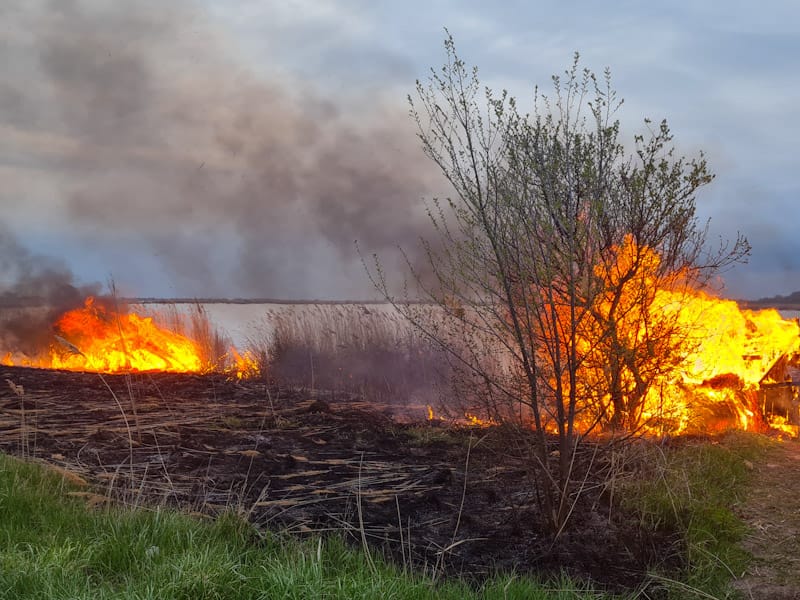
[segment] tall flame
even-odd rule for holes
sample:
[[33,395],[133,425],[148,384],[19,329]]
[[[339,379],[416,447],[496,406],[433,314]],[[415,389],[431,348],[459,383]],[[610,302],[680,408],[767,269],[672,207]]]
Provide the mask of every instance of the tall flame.
[[679,303],[668,291],[660,291],[652,308],[675,316],[678,323],[684,324],[687,332],[685,356],[672,376],[662,376],[651,389],[646,402],[645,410],[652,415],[666,402],[681,413],[681,428],[686,425],[692,406],[726,403],[736,415],[739,427],[746,429],[758,423],[760,416],[756,396],[760,384],[768,380],[772,369],[782,357],[791,356],[800,349],[800,327],[796,320],[786,320],[774,309],[755,311],[740,308],[736,302],[722,299],[697,291],[690,295],[681,294]]
[[[738,426],[747,429],[758,415],[756,392],[779,360],[800,351],[800,326],[797,320],[786,320],[774,309],[757,311],[741,309],[735,301],[718,298],[689,286],[685,272],[660,274],[661,258],[652,248],[637,247],[631,236],[627,236],[607,264],[596,267],[595,273],[605,284],[605,291],[587,310],[579,326],[579,343],[585,356],[580,375],[582,392],[588,395],[600,389],[599,404],[611,414],[622,407],[638,411],[629,423],[646,423],[653,419],[672,422],[671,429],[679,431],[687,427],[697,410],[725,404],[738,420]],[[638,394],[640,398],[634,404],[625,402]],[[616,371],[608,365],[616,364]]]
[[[152,316],[141,316],[134,312],[120,311],[109,302],[98,301],[89,296],[82,307],[63,313],[53,325],[53,340],[48,349],[37,357],[9,351],[0,356],[0,364],[8,366],[20,366],[109,373],[158,371],[180,373],[218,371],[240,379],[255,377],[261,374],[261,363],[250,351],[238,352],[234,346],[220,356],[218,350],[206,348],[203,342],[158,325]],[[203,341],[210,323],[205,322],[199,337]],[[177,321],[176,329],[183,330],[182,325]]]
[[191,339],[156,326],[151,317],[141,317],[134,313],[120,313],[112,310],[90,297],[85,302],[84,307],[66,312],[60,317],[55,326],[61,337],[73,346],[64,348],[64,344],[52,345],[48,367],[59,369],[110,372],[133,371],[197,372],[202,370],[203,366],[197,346]]

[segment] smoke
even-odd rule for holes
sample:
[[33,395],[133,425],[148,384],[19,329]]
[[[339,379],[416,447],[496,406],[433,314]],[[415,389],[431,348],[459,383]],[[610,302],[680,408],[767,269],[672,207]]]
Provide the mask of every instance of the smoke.
[[0,308],[0,351],[6,352],[12,349],[33,356],[52,339],[51,325],[59,314],[81,305],[86,296],[96,294],[101,290],[99,285],[78,285],[67,266],[54,258],[35,255],[25,248],[7,228],[0,224]]
[[252,69],[204,12],[191,2],[54,0],[0,7],[0,47],[8,57],[0,86],[0,127],[11,128],[20,142],[13,156],[0,148],[0,167],[18,169],[20,159],[55,182],[47,200],[37,199],[36,211],[61,210],[69,227],[100,245],[114,246],[115,240],[133,241],[139,252],[157,256],[182,294],[262,295],[276,297],[354,297],[371,292],[354,246],[355,239],[365,252],[391,256],[398,245],[413,252],[430,225],[420,202],[439,183],[418,145],[401,99],[386,101],[376,91],[324,93],[276,68]]

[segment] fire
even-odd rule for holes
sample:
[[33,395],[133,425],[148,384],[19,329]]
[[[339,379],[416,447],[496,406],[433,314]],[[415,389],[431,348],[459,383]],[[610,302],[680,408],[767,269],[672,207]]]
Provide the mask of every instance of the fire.
[[55,330],[63,341],[52,345],[48,360],[38,366],[58,369],[103,372],[159,371],[172,372],[199,372],[204,367],[196,344],[190,339],[157,326],[151,317],[142,317],[134,313],[118,313],[89,297],[85,302],[84,307],[66,312],[56,321]]
[[478,427],[485,427],[494,425],[498,424],[494,420],[490,419],[483,419],[471,413],[467,412],[466,411],[465,416],[468,425]]
[[[450,419],[451,422],[472,427],[485,427],[497,425],[498,423],[491,419],[483,419],[470,412],[464,412],[463,418],[454,418]],[[434,410],[431,405],[426,405],[427,421],[442,421],[443,419],[435,414]]]
[[233,360],[233,364],[227,372],[234,374],[237,379],[246,379],[259,376],[261,372],[261,368],[258,360],[251,352],[247,351],[241,354],[235,348],[231,348],[230,354]]
[[667,290],[657,290],[652,309],[675,321],[683,330],[682,345],[686,353],[673,373],[665,373],[656,377],[644,403],[645,418],[666,409],[679,417],[679,431],[689,424],[690,414],[694,406],[726,404],[735,414],[740,429],[747,429],[757,425],[759,414],[756,398],[761,383],[769,379],[771,371],[779,360],[800,350],[800,327],[796,321],[784,319],[775,309],[756,311],[741,309],[735,301],[717,298],[700,291],[675,293]]
[[108,373],[141,372],[155,371],[179,373],[219,371],[241,380],[260,375],[260,363],[250,351],[241,353],[232,347],[226,356],[215,357],[200,343],[191,338],[158,325],[152,316],[142,316],[133,312],[118,311],[108,303],[89,297],[83,302],[85,306],[63,313],[53,325],[53,340],[48,349],[40,356],[15,355],[10,352],[0,357],[0,365],[19,366]]
[[657,295],[655,310],[675,311],[680,321],[685,322],[695,344],[684,360],[683,379],[688,383],[700,384],[723,374],[735,374],[748,386],[757,385],[779,358],[797,350],[800,339],[800,329],[796,321],[783,319],[777,310],[771,309],[756,311],[740,309],[736,302],[713,297],[701,292],[695,292],[692,297],[675,299],[667,292],[662,292]]
[[580,329],[580,347],[585,356],[580,375],[582,393],[588,397],[595,393],[595,401],[613,424],[616,411],[625,411],[623,423],[629,428],[638,424],[651,427],[657,422],[674,432],[690,428],[699,418],[702,429],[713,425],[715,411],[733,413],[739,428],[747,429],[757,425],[761,411],[758,405],[758,395],[761,384],[770,381],[777,363],[800,352],[800,326],[796,320],[786,320],[774,309],[756,311],[741,309],[735,301],[718,298],[690,286],[685,273],[659,274],[660,258],[653,249],[637,246],[629,235],[608,264],[597,267],[595,272],[608,289],[587,311]]

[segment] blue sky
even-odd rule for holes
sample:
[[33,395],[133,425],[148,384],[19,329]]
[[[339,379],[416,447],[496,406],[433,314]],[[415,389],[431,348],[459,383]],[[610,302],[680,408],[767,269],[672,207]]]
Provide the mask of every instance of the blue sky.
[[100,0],[34,1],[0,7],[0,47],[7,57],[0,80],[0,156],[2,223],[30,253],[54,256],[84,281],[104,281],[110,274],[129,295],[206,295],[340,298],[371,295],[352,242],[356,238],[368,249],[388,254],[397,242],[408,246],[425,227],[420,198],[446,192],[417,147],[404,100],[416,81],[443,60],[443,27],[452,32],[461,56],[479,67],[483,81],[494,88],[508,88],[525,105],[535,83],[547,89],[550,75],[567,67],[575,50],[595,72],[610,66],[617,91],[626,99],[620,117],[628,137],[641,130],[642,118],[669,119],[679,151],[690,155],[704,149],[717,180],[697,197],[700,215],[711,220],[712,238],[746,234],[754,248],[750,262],[725,275],[727,295],[752,298],[800,290],[800,223],[797,143],[800,126],[800,6],[794,2],[484,2],[441,0],[423,2],[211,0],[104,2]]

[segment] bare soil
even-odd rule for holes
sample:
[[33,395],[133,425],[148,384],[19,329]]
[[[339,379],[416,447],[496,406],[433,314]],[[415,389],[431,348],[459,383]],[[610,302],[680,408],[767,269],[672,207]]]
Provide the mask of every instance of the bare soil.
[[[0,449],[11,454],[38,459],[86,479],[107,499],[137,505],[168,505],[209,516],[235,509],[261,527],[303,534],[332,531],[343,532],[358,544],[364,536],[372,547],[403,563],[481,580],[498,569],[549,575],[564,571],[612,589],[634,588],[643,581],[648,568],[679,567],[669,534],[650,534],[603,501],[602,494],[586,494],[575,509],[572,529],[555,540],[542,528],[537,493],[530,470],[530,441],[501,427],[473,428],[426,421],[424,407],[378,405],[353,395],[283,388],[260,380],[232,381],[220,375],[135,374],[114,376],[20,368],[0,367]],[[587,489],[600,488],[607,465],[602,455],[589,448],[579,460],[593,465],[586,478]]]
[[754,466],[753,481],[746,499],[738,508],[738,512],[748,525],[749,531],[742,545],[751,553],[753,558],[747,571],[736,583],[736,587],[748,598],[755,600],[800,600],[800,441],[776,443],[765,460]]

